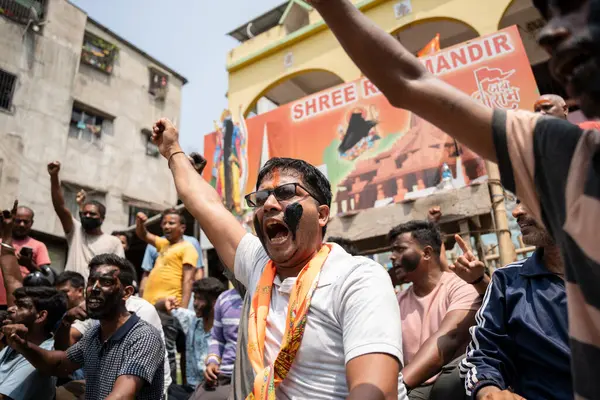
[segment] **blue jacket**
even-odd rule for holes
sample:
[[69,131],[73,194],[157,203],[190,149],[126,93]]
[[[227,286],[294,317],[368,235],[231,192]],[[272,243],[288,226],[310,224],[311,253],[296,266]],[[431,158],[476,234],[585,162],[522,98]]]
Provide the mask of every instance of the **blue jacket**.
[[564,281],[546,269],[542,262],[543,250],[538,250],[529,258],[506,266],[495,271],[483,300],[482,306],[476,315],[476,326],[471,327],[472,340],[467,349],[467,357],[460,363],[460,372],[465,381],[466,394],[474,399],[478,390],[490,384],[504,390],[510,387],[518,394],[528,399],[573,399],[570,363],[571,356],[568,338],[567,302]]

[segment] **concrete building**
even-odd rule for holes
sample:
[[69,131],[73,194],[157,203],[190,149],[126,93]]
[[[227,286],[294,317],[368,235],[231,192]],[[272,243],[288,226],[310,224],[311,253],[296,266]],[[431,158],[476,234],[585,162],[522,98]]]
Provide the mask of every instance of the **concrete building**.
[[49,161],[58,160],[63,164],[60,175],[66,200],[73,214],[78,215],[74,196],[81,187],[89,192],[89,197],[103,202],[108,207],[104,230],[108,232],[130,226],[139,210],[153,214],[176,204],[177,196],[168,167],[149,138],[152,122],[163,115],[177,122],[180,114],[181,90],[187,79],[86,15],[84,11],[65,0],[2,0],[0,6],[0,207],[8,207],[15,198],[34,209],[36,234],[48,244],[55,267],[60,270],[64,265],[66,245],[62,229],[51,205],[49,178],[46,167]]

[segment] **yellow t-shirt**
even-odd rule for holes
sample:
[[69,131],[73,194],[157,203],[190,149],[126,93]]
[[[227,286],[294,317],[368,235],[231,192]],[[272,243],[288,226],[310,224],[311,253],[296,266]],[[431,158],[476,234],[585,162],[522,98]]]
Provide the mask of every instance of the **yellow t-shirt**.
[[192,244],[183,240],[175,244],[171,244],[166,238],[157,238],[155,243],[158,254],[155,264],[149,276],[144,289],[143,298],[152,304],[161,299],[174,296],[180,301],[182,300],[183,265],[187,265],[196,266],[199,255]]

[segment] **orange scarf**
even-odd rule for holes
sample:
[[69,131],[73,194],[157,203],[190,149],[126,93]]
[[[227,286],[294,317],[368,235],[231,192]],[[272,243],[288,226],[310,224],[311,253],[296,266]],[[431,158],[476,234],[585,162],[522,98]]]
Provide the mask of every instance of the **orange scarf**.
[[273,364],[264,367],[264,353],[266,324],[276,270],[274,263],[270,259],[265,267],[259,280],[251,305],[248,326],[248,353],[251,363],[256,375],[254,382],[253,391],[245,400],[275,400],[275,390],[287,375],[291,367],[302,340],[312,296],[317,286],[322,267],[331,250],[331,246],[325,243],[319,251],[304,267],[299,274],[289,299],[288,310],[283,338],[279,352]]

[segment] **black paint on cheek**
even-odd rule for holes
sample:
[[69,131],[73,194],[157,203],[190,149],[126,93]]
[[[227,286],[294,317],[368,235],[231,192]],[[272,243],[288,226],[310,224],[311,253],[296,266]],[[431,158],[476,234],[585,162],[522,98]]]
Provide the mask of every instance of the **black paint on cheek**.
[[403,255],[401,263],[402,268],[406,271],[404,272],[410,272],[414,271],[418,267],[421,260],[421,256],[419,253],[410,251],[412,252],[407,252]]
[[301,204],[297,203],[294,203],[287,206],[284,215],[284,221],[289,228],[292,234],[294,241],[296,237],[296,232],[301,218],[303,213],[303,208]]
[[262,229],[257,216],[255,215],[253,219],[253,223],[256,236],[257,236],[263,245],[264,247],[264,239]]

